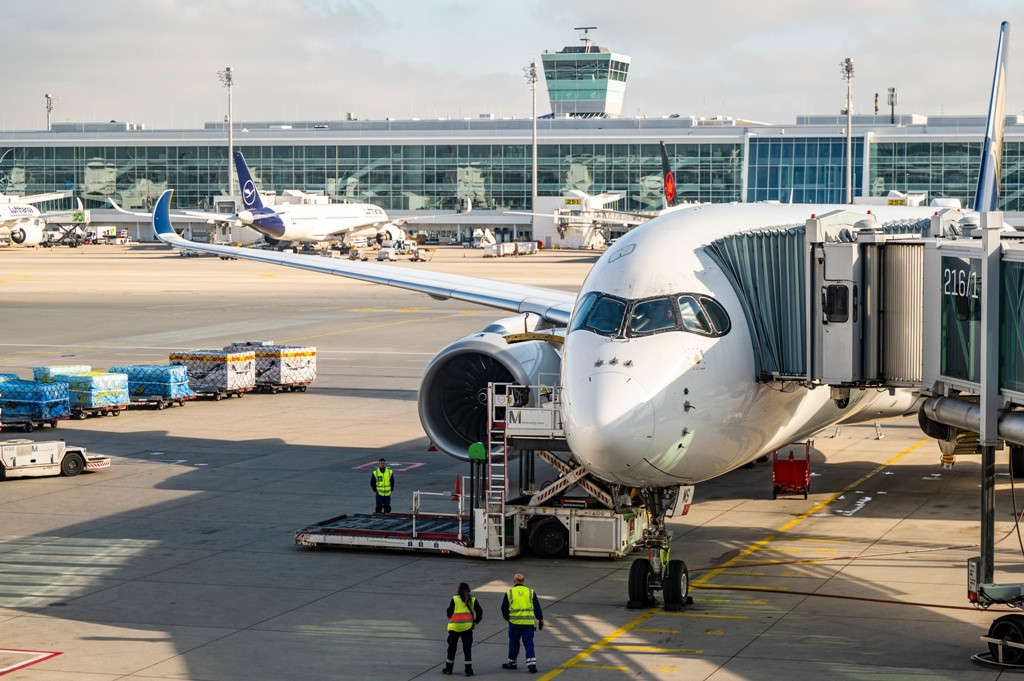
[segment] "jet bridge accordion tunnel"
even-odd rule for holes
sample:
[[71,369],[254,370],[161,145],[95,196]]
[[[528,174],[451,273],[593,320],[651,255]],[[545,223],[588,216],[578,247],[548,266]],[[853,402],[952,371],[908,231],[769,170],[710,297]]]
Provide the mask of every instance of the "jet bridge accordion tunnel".
[[999,437],[1008,441],[1017,460],[1014,469],[1024,475],[1024,375],[1024,233],[990,229],[996,252],[994,273],[989,272],[999,304],[989,308],[996,318],[983,320],[982,283],[987,269],[983,243],[976,215],[966,216],[958,209],[942,209],[928,219],[880,223],[872,215],[840,210],[807,219],[806,223],[750,230],[718,239],[706,247],[706,253],[723,269],[741,302],[750,333],[758,382],[798,382],[809,387],[829,386],[838,407],[843,408],[859,391],[875,389],[900,390],[920,397],[915,408],[928,397],[918,415],[924,432],[940,441],[944,463],[951,465],[954,455],[977,450],[982,382],[981,339],[988,329],[992,347],[998,347],[997,374],[1000,404]]

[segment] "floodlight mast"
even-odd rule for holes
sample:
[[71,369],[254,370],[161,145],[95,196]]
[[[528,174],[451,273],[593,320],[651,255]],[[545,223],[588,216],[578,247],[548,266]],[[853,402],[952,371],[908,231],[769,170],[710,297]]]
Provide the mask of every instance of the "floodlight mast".
[[891,111],[890,124],[896,124],[895,113],[895,107],[898,102],[897,92],[895,87],[888,87],[888,104],[890,107]]
[[228,112],[226,121],[228,132],[228,196],[235,196],[234,189],[234,176],[233,143],[233,111],[232,102],[233,68],[227,65],[224,70],[216,72],[223,86],[227,89],[228,97]]
[[535,223],[536,205],[538,193],[538,152],[537,129],[537,86],[538,76],[537,63],[534,59],[523,71],[531,90],[532,96],[532,113],[531,117],[532,129],[532,185],[530,210],[531,214],[531,226],[532,234],[536,233]]
[[847,88],[845,112],[847,117],[846,132],[847,141],[846,148],[846,198],[845,202],[848,204],[853,204],[852,169],[852,81],[854,70],[852,58],[847,57],[840,64],[842,77],[847,81]]

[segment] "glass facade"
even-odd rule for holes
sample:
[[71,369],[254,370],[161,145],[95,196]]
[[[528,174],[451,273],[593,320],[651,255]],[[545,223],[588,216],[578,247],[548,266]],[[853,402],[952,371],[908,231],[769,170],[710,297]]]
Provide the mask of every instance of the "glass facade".
[[[559,196],[574,188],[588,193],[619,192],[625,197],[614,206],[623,210],[659,209],[662,205],[662,172],[658,140],[665,139],[681,202],[773,201],[800,203],[842,203],[845,198],[845,138],[840,135],[799,135],[732,125],[700,126],[688,120],[618,119],[584,121],[544,120],[538,152],[538,191],[541,196]],[[495,120],[484,122],[468,121],[395,123],[359,122],[330,131],[260,129],[235,135],[262,191],[295,190],[324,193],[336,200],[374,203],[388,210],[451,211],[468,198],[476,210],[529,210],[532,180],[528,122]],[[148,209],[164,189],[176,189],[175,206],[214,209],[213,197],[226,193],[228,157],[222,131],[199,130],[133,133],[0,133],[0,192],[21,195],[70,190],[91,209],[108,207],[107,196],[129,209]],[[854,186],[883,197],[889,190],[929,192],[929,198],[956,198],[970,208],[979,165],[980,135],[963,133],[963,140],[921,140],[919,132],[896,139],[871,139],[865,150],[863,132],[854,139]],[[1024,142],[1016,131],[1008,133],[1004,146],[1001,205],[1008,212],[1024,212]],[[48,209],[74,206],[71,200]]]
[[[261,191],[299,190],[324,193],[338,200],[373,203],[389,210],[453,210],[461,199],[471,199],[475,209],[529,210],[532,180],[530,144],[389,144],[383,145],[283,145],[239,146]],[[71,190],[85,202],[87,208],[109,207],[107,196],[127,208],[148,209],[164,189],[175,188],[175,204],[180,207],[212,208],[211,199],[227,190],[227,149],[219,146],[158,146],[59,147],[0,147],[0,192],[26,194]],[[538,149],[538,191],[540,196],[559,196],[571,188],[593,193],[620,191],[627,196],[616,206],[627,210],[661,208],[661,162],[658,144],[541,144]],[[737,201],[741,197],[742,146],[738,144],[699,144],[669,145],[682,201]]]
[[[751,137],[749,144],[748,183],[746,201],[778,201],[784,203],[843,203],[846,199],[846,137],[780,137]],[[856,137],[852,140],[853,154],[853,179],[854,195],[859,195],[863,173],[863,137]]]
[[[964,207],[972,207],[979,170],[982,142],[978,141],[921,141],[875,142],[870,145],[870,196],[885,196],[889,190],[928,192],[928,198],[958,198]],[[1024,143],[1017,141],[1004,141],[1000,203],[1003,211],[1024,211]]]

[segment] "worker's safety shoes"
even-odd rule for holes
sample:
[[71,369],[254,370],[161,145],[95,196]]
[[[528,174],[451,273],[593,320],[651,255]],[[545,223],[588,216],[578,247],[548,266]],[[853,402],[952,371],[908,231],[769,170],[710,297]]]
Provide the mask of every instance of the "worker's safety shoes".
[[518,668],[516,663],[504,663],[500,666],[504,669],[509,670],[515,670]]
[[465,675],[468,676],[473,676],[474,672],[473,671],[472,666],[467,664],[465,667]]

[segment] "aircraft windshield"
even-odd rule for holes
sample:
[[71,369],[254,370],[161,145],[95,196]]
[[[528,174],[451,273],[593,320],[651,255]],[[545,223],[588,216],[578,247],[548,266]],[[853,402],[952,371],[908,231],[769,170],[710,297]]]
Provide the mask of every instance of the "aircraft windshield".
[[679,331],[715,337],[726,335],[732,326],[727,312],[717,301],[705,295],[684,294],[630,301],[597,292],[589,292],[582,299],[574,312],[569,331],[586,330],[607,337],[640,337],[662,332]]

